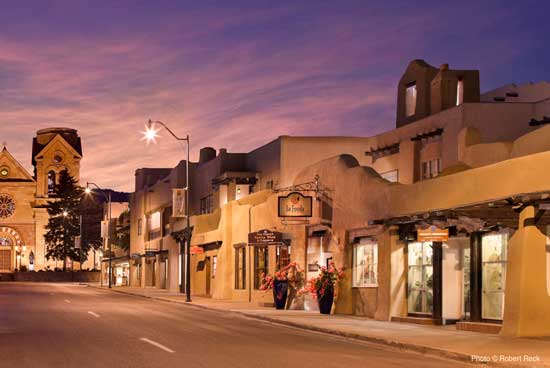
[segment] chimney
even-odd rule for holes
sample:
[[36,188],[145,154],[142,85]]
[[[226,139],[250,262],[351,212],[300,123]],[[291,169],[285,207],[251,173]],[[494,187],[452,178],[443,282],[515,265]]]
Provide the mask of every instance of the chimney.
[[439,68],[441,72],[442,71],[446,71],[449,70],[449,64],[447,63],[443,63],[445,64],[441,64]]
[[220,148],[219,151],[218,155],[219,153],[219,155],[223,155],[227,154],[227,149],[225,148]]
[[216,151],[214,148],[210,147],[205,147],[200,149],[199,161],[199,165],[207,162],[215,158],[216,156]]

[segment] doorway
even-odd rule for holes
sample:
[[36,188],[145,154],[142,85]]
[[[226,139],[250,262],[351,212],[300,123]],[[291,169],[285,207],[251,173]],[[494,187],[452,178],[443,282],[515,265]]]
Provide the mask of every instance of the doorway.
[[442,317],[442,242],[413,242],[408,244],[408,271],[407,286],[408,315],[417,317],[432,318],[440,321]]
[[205,291],[206,295],[210,295],[211,291],[211,278],[212,274],[211,257],[206,257],[205,260]]
[[12,258],[11,249],[1,249],[0,252],[0,272],[11,272],[12,270]]

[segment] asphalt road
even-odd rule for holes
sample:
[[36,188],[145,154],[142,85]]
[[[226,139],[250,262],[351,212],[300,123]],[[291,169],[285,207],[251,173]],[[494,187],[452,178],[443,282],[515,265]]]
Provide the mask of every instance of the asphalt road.
[[0,283],[0,367],[98,367],[107,368],[130,367],[134,368],[171,367],[298,367],[303,368],[318,367],[463,367],[464,363],[450,361],[373,344],[352,341],[341,338],[270,324],[229,313],[204,310],[183,305],[157,301],[71,284],[5,283]]

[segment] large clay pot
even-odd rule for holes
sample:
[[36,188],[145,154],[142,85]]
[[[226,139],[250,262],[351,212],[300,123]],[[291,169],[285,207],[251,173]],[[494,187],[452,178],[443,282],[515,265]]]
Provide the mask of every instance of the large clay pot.
[[320,313],[323,314],[330,314],[331,312],[333,302],[334,298],[334,289],[335,288],[331,287],[326,289],[324,295],[320,295],[319,290],[317,293],[317,299]]
[[276,309],[280,310],[285,309],[287,299],[288,291],[288,281],[284,280],[285,281],[274,280],[273,283],[273,296],[276,308]]

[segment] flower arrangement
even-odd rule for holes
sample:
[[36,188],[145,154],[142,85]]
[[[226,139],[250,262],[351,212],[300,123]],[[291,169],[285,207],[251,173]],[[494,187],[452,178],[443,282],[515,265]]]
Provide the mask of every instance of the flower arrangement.
[[305,287],[301,291],[301,293],[310,293],[315,299],[322,298],[327,292],[332,293],[336,296],[335,286],[337,286],[337,283],[345,278],[344,268],[338,269],[335,265],[331,260],[328,267],[323,266],[319,268],[319,275],[308,280]]
[[301,282],[304,278],[304,272],[297,263],[298,262],[293,261],[279,270],[275,272],[274,276],[262,274],[262,283],[259,289],[266,291],[272,289],[274,285],[274,281],[288,281],[292,285]]

